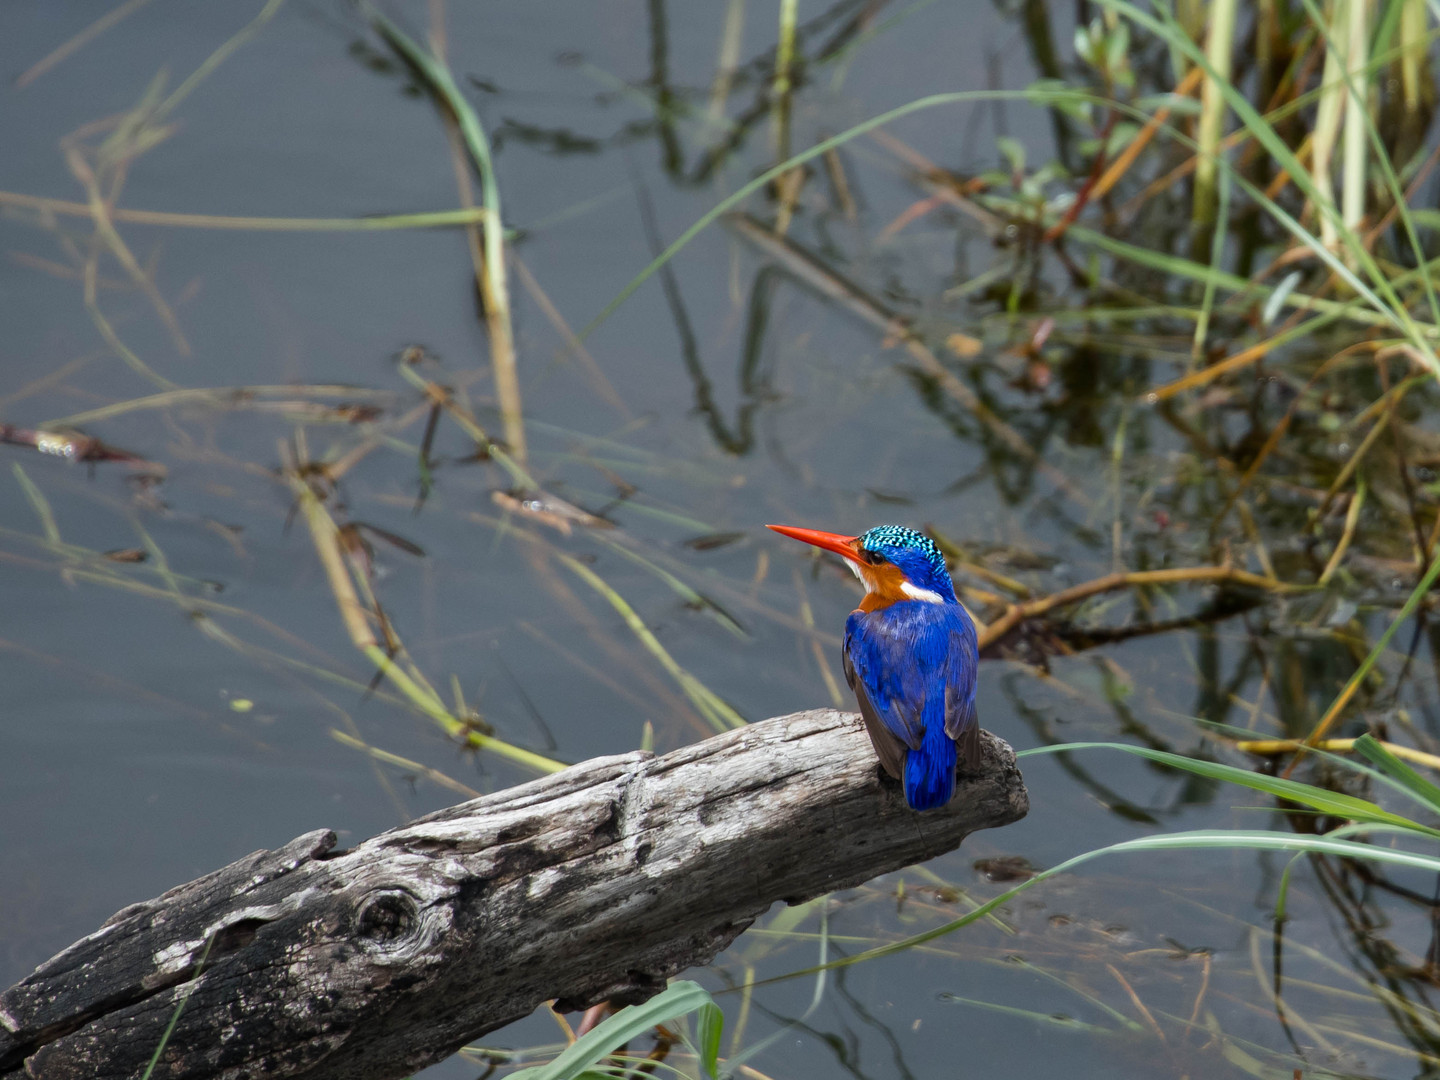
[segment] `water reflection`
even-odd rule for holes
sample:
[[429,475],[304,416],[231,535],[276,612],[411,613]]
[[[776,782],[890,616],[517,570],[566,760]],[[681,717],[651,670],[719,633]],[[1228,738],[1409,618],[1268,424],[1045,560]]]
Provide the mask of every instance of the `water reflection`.
[[[492,135],[511,236],[527,454],[509,440],[460,232],[379,232],[371,215],[450,207],[474,182],[423,82],[346,10],[256,5],[255,37],[234,39],[239,16],[137,13],[11,95],[3,181],[7,343],[0,406],[11,473],[0,487],[0,654],[6,670],[7,806],[37,820],[2,840],[5,983],[130,902],[319,824],[359,835],[557,763],[652,743],[659,750],[834,697],[848,577],[756,539],[755,523],[779,517],[864,526],[901,515],[945,538],[968,604],[993,624],[1015,607],[1111,573],[1228,566],[1262,578],[1101,591],[1019,622],[987,652],[984,723],[1018,745],[1109,739],[1244,762],[1214,724],[1277,738],[1307,736],[1414,583],[1440,457],[1424,423],[1434,390],[1377,365],[1330,361],[1339,345],[1321,328],[1275,347],[1256,376],[1150,405],[1142,396],[1190,369],[1200,285],[1115,255],[1117,239],[1178,257],[1198,248],[1172,193],[1153,193],[1131,219],[1103,206],[1054,245],[1040,216],[1062,181],[1034,182],[1051,158],[1083,176],[1089,152],[1074,119],[1056,110],[925,114],[791,172],[677,257],[584,343],[574,332],[702,212],[787,154],[898,102],[998,71],[1005,89],[1066,73],[1064,16],[1045,5],[885,5],[850,1],[803,12],[782,86],[773,14],[739,2],[711,10],[653,0],[643,8],[445,9],[448,59]],[[1434,883],[1322,857],[1295,869],[1287,923],[1271,922],[1284,864],[1264,855],[1206,853],[1114,864],[1045,883],[996,917],[903,955],[840,970],[812,1015],[810,980],[743,989],[816,962],[819,911],[773,913],[707,973],[743,1046],[785,1032],[761,1061],[770,1075],[930,1076],[964,1068],[1018,1076],[1156,1069],[1179,1076],[1405,1075],[1436,1068]],[[954,856],[832,899],[826,935],[847,956],[953,918],[1006,887],[971,866],[1020,858],[1042,869],[1084,849],[1160,830],[1245,825],[1307,831],[1324,823],[1153,764],[1077,752],[1030,760],[1033,817]],[[1425,748],[1435,743],[1439,637],[1422,609],[1359,697],[1369,726]],[[1370,433],[1365,509],[1399,526],[1367,529],[1321,589],[1265,586],[1324,576],[1353,505],[1346,464]],[[82,4],[2,36],[13,67],[23,67],[94,18]],[[313,538],[331,522],[334,562],[371,622],[346,628]],[[198,231],[196,215],[279,217],[290,234]],[[1232,272],[1246,278],[1271,239],[1260,221],[1238,228]],[[543,1018],[494,1035],[487,1046],[534,1047],[555,1038]],[[1237,302],[1218,331],[1239,339],[1261,314]],[[1019,138],[1031,164],[1016,170],[989,138]],[[405,7],[416,38],[437,32],[430,9]],[[379,655],[407,672],[409,687],[379,678]],[[1389,436],[1359,406],[1384,400]],[[133,216],[139,210],[192,214],[187,224]]]

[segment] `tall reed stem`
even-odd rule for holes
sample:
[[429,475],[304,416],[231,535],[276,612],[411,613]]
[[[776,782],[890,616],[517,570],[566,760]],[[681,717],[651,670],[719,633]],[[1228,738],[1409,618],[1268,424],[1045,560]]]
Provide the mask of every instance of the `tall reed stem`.
[[1342,223],[1347,230],[1358,230],[1364,218],[1367,153],[1368,21],[1369,0],[1348,0],[1348,18],[1345,27],[1336,27],[1345,37],[1345,64],[1348,86],[1346,102],[1343,151]]
[[1400,21],[1399,35],[1404,48],[1400,62],[1402,99],[1406,114],[1413,116],[1421,106],[1421,92],[1422,66],[1425,62],[1427,54],[1426,31],[1426,9],[1425,0],[1403,0]]
[[[795,49],[798,0],[781,0],[775,72],[773,84],[772,130],[776,160],[784,160],[790,156],[792,92],[793,88],[792,67]],[[787,230],[794,208],[803,172],[797,168],[783,174],[775,181],[780,203],[775,225],[776,232],[783,235]]]
[[1215,74],[1207,77],[1202,89],[1201,112],[1198,129],[1193,218],[1197,224],[1208,224],[1214,220],[1217,197],[1216,180],[1219,168],[1218,155],[1226,107],[1221,83],[1230,80],[1237,5],[1236,0],[1217,0],[1210,8],[1206,48],[1208,61]]
[[521,399],[516,363],[500,196],[488,139],[475,111],[460,90],[446,62],[423,49],[380,12],[367,4],[363,8],[377,30],[418,72],[454,118],[479,176],[484,213],[482,272],[477,275],[487,323],[491,359],[505,440],[514,459],[523,464],[527,457]]
[[[1334,216],[1334,199],[1331,172],[1333,153],[1340,131],[1345,89],[1344,37],[1337,34],[1330,37],[1322,79],[1323,88],[1319,101],[1312,139],[1311,172],[1314,193],[1313,206],[1318,222],[1320,238],[1325,247],[1333,249],[1339,244],[1339,233]],[[1348,25],[1350,0],[1333,0],[1328,8],[1331,28]]]

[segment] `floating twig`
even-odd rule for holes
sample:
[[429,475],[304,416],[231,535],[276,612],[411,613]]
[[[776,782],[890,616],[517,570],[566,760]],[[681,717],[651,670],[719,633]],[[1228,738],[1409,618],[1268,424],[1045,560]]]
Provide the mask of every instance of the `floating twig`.
[[114,461],[153,465],[140,456],[104,443],[100,440],[72,430],[33,430],[0,423],[0,443],[31,448],[43,454],[71,461],[89,462]]

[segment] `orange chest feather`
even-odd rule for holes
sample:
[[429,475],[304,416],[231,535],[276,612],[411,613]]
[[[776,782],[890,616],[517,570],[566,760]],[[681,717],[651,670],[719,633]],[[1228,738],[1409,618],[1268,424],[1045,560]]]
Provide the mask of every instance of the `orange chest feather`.
[[867,589],[866,595],[859,606],[859,611],[870,612],[887,607],[896,602],[907,598],[902,588],[905,578],[902,571],[891,563],[874,566],[866,566],[862,568],[862,578]]

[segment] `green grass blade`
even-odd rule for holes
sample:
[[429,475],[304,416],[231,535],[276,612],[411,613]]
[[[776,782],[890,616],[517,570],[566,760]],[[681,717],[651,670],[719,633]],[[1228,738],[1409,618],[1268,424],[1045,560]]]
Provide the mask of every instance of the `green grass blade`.
[[954,920],[915,935],[826,964],[796,971],[754,985],[813,974],[817,971],[835,969],[899,953],[949,934],[980,919],[1039,883],[1102,856],[1138,852],[1169,850],[1254,850],[1330,854],[1342,857],[1407,866],[1433,873],[1440,872],[1440,857],[1427,855],[1341,839],[1288,833],[1218,830],[1200,830],[1149,836],[1121,842],[1080,854],[1038,874]]
[[196,966],[195,970],[177,1004],[140,1080],[150,1080],[159,1061],[190,998],[198,985],[200,977],[217,936],[213,934],[208,940]]
[[1211,762],[1130,744],[1096,742],[1064,744],[1035,748],[1018,752],[1017,758],[1090,749],[1117,750],[1210,779],[1239,785],[1325,813],[1346,819],[1393,826],[1438,837],[1440,832],[1382,808],[1371,801],[1292,780],[1255,773],[1245,769],[1216,762]]
[[1430,567],[1365,659],[1352,675],[1311,734],[1311,741],[1316,741],[1325,735],[1347,703],[1384,653],[1398,629],[1409,619],[1440,576],[1440,550],[1432,550],[1430,554]]
[[520,408],[519,385],[515,378],[514,341],[501,200],[488,139],[474,109],[461,91],[444,59],[428,53],[370,4],[364,2],[362,9],[384,39],[410,63],[451,111],[478,174],[486,218],[482,233],[483,252],[484,305],[490,330],[491,357],[507,442],[516,459],[526,460],[523,418]]
[[48,542],[52,545],[60,546],[63,542],[51,507],[45,496],[28,476],[19,463],[12,463],[13,473],[38,519]]
[[1361,754],[1420,798],[1433,810],[1440,813],[1440,787],[1426,779],[1407,763],[1396,756],[1367,733],[1355,739],[1354,750]]
[[[1429,800],[1381,769],[1373,768],[1343,753],[1311,747],[1308,752],[1332,763],[1338,768],[1348,770],[1367,779],[1371,782],[1391,789],[1401,796],[1417,802],[1429,809],[1431,805]],[[1204,728],[1241,740],[1252,738],[1254,733],[1246,729],[1202,719],[1200,723]]]
[[588,566],[569,555],[557,554],[558,559],[610,604],[643,645],[671,676],[705,719],[719,733],[745,726],[747,722],[729,705],[674,659],[640,617],[623,597]]
[[[1419,239],[1417,229],[1404,192],[1380,133],[1367,109],[1360,111],[1375,163],[1381,174],[1417,263],[1423,268],[1426,262],[1425,249]],[[1431,276],[1423,272],[1421,279],[1433,322],[1440,326],[1440,300],[1437,296]],[[1334,49],[1329,26],[1312,0],[1304,0],[1304,6],[1325,39],[1328,49]],[[1364,98],[1366,88],[1353,85],[1349,71],[1344,72],[1348,93]],[[1373,57],[1371,63],[1367,64],[1367,73],[1373,75],[1378,65]],[[1401,4],[1391,4],[1391,13],[1397,13]],[[1374,44],[1379,45],[1384,38],[1379,34]]]
[[[1219,202],[1217,214],[1212,227],[1210,267],[1212,271],[1219,270],[1223,262],[1228,232],[1230,193],[1232,186],[1229,168],[1219,171]],[[1197,320],[1192,347],[1192,368],[1198,368],[1203,359],[1209,325],[1214,306],[1216,286],[1215,277],[1212,272],[1205,285],[1200,316]]]
[[615,553],[639,565],[658,578],[688,605],[707,614],[734,636],[743,640],[749,637],[743,626],[714,602],[644,555],[619,542],[611,539],[600,532],[595,532],[594,537]]
[[659,1024],[671,1021],[714,1003],[710,994],[696,983],[682,980],[672,983],[665,991],[641,1005],[628,1006],[603,1021],[546,1065],[524,1069],[512,1074],[512,1080],[576,1080],[616,1049]]
[[625,286],[605,308],[577,334],[582,342],[634,293],[637,289],[702,231],[754,193],[766,187],[771,181],[795,168],[879,127],[913,113],[946,105],[995,101],[1027,101],[1046,105],[1053,95],[1049,87],[1016,91],[962,91],[928,95],[871,118],[790,157],[756,177],[720,202],[688,228]]
[[724,1014],[712,1001],[700,1006],[697,1022],[696,1044],[701,1065],[707,1078],[717,1076],[719,1054],[723,1032]]
[[503,238],[498,186],[495,178],[489,143],[477,115],[456,84],[448,66],[422,48],[382,13],[368,3],[363,5],[364,12],[379,32],[434,87],[454,116],[479,174],[485,210],[489,219],[484,230],[487,260],[500,258]]

